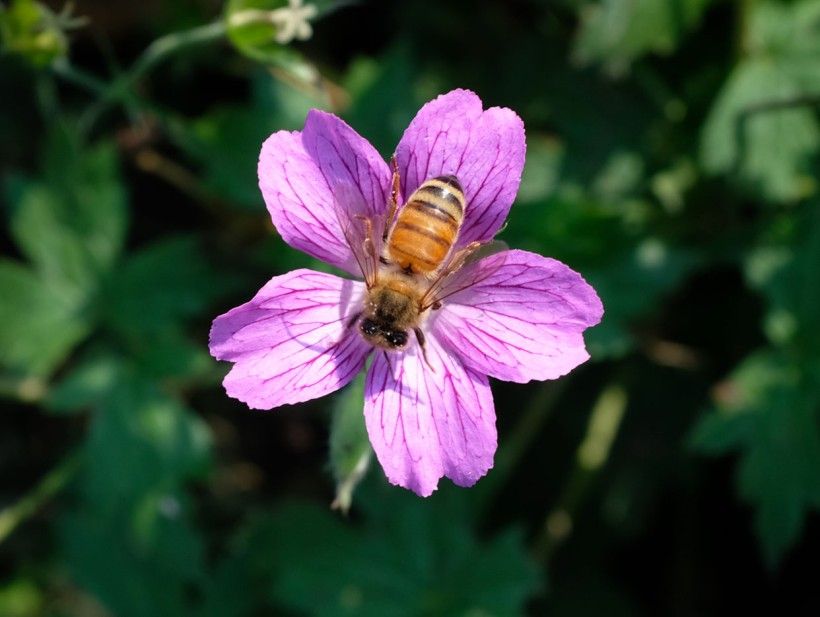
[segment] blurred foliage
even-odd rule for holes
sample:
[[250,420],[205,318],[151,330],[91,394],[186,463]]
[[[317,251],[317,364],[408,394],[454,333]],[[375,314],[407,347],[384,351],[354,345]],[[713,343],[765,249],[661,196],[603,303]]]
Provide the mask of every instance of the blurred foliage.
[[9,6],[0,6],[0,35],[2,35],[2,48],[6,51],[19,54],[36,66],[44,66],[67,54],[68,48],[68,40],[63,28],[69,23],[67,11],[57,16],[46,6],[34,0],[12,0]]
[[709,172],[735,172],[755,189],[774,201],[788,201],[816,194],[818,187],[809,162],[820,144],[820,129],[812,106],[789,105],[789,101],[799,103],[802,96],[814,96],[816,105],[820,85],[820,74],[817,70],[820,56],[820,4],[811,0],[785,5],[773,2],[755,3],[746,18],[748,23],[742,39],[743,58],[734,68],[720,92],[703,128],[701,154],[704,167]]
[[[722,614],[750,609],[815,615],[820,608],[814,583],[820,503],[820,125],[820,0],[589,0],[420,3],[247,0],[148,3],[135,9],[96,2],[78,3],[88,27],[57,3],[14,0],[0,4],[0,200],[5,224],[0,239],[0,389],[4,407],[0,436],[0,616],[333,615]],[[473,490],[456,489],[447,482],[426,501],[387,485],[372,457],[361,417],[361,379],[336,396],[268,414],[251,413],[218,387],[225,370],[207,355],[207,328],[215,315],[248,299],[267,278],[295,267],[323,267],[276,239],[256,184],[256,164],[261,142],[274,130],[298,130],[311,106],[339,113],[387,158],[421,103],[453,87],[473,88],[488,105],[510,106],[527,126],[528,156],[520,193],[501,238],[511,246],[554,256],[584,274],[606,305],[605,321],[586,335],[593,360],[554,385],[494,385],[499,427],[498,467]],[[601,430],[600,411],[613,391],[620,410],[606,423],[606,448],[590,469],[582,452]],[[283,35],[287,15],[304,8],[308,29]]]
[[248,531],[247,545],[266,549],[258,554],[258,567],[271,573],[273,583],[269,592],[276,603],[313,615],[461,615],[484,614],[504,616],[520,614],[525,600],[538,584],[538,572],[534,564],[522,554],[520,533],[510,532],[479,545],[469,527],[470,511],[468,497],[447,486],[433,503],[427,503],[406,492],[386,487],[372,487],[361,495],[365,519],[356,527],[345,525],[326,509],[312,504],[287,504],[271,515],[255,522]]
[[611,74],[617,75],[627,70],[632,62],[645,54],[653,52],[667,54],[672,53],[683,36],[698,23],[710,0],[605,0],[582,7],[580,14],[581,22],[574,50],[577,59],[582,62],[601,62]]

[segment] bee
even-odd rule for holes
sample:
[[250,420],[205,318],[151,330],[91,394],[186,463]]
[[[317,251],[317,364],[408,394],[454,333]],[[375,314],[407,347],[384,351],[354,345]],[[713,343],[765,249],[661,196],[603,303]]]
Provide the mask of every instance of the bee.
[[408,347],[411,330],[424,352],[425,338],[420,326],[430,311],[440,308],[442,299],[460,289],[448,289],[445,283],[480,246],[481,242],[473,242],[460,249],[456,249],[466,204],[463,188],[456,175],[443,175],[426,180],[410,196],[397,213],[400,180],[394,157],[392,187],[387,216],[380,241],[374,237],[374,221],[359,215],[365,236],[360,243],[354,238],[347,237],[364,275],[367,290],[362,311],[353,317],[349,326],[357,324],[361,335],[374,346],[387,350],[402,350]]

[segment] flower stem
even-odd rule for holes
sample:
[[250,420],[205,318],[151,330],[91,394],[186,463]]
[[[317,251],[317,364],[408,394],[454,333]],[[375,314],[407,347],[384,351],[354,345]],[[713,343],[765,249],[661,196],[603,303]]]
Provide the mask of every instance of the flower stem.
[[56,467],[49,472],[31,491],[15,503],[0,511],[0,544],[20,525],[31,517],[51,498],[67,485],[79,469],[80,457],[79,453],[75,452],[68,456]]
[[589,487],[608,459],[612,445],[621,425],[627,407],[628,399],[625,389],[620,385],[613,383],[604,388],[593,407],[588,424],[586,433],[576,452],[575,465],[563,489],[556,505],[545,518],[540,534],[536,540],[534,550],[536,558],[546,563],[560,544],[568,538],[572,530],[573,519],[579,507],[583,502]]
[[534,440],[540,433],[564,387],[565,381],[556,382],[545,382],[537,389],[519,418],[511,434],[504,441],[504,445],[498,452],[492,473],[480,484],[476,492],[477,508],[486,509],[492,502],[494,498],[503,487]]
[[66,81],[84,89],[95,95],[102,96],[109,85],[101,79],[74,66],[65,58],[61,58],[53,63],[52,68],[55,74]]
[[128,98],[134,85],[157,65],[170,56],[186,48],[214,41],[222,38],[226,32],[226,27],[223,21],[219,20],[190,30],[168,34],[157,39],[148,46],[126,72],[109,84],[105,88],[100,94],[100,99],[83,116],[80,121],[81,133],[88,134],[102,114],[114,103]]

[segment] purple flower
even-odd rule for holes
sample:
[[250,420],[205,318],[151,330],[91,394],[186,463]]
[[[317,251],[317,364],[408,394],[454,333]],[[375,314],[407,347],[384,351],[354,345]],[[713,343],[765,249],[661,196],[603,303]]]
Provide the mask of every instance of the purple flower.
[[[425,349],[411,331],[406,349],[388,351],[367,343],[359,326],[367,292],[365,283],[303,268],[272,279],[251,300],[214,320],[209,347],[214,357],[235,363],[223,383],[228,394],[259,410],[301,402],[333,392],[352,380],[372,355],[365,383],[364,415],[371,444],[389,480],[426,497],[432,493],[444,475],[460,486],[471,486],[491,468],[497,444],[494,406],[487,376],[522,383],[560,377],[589,358],[581,333],[601,320],[603,309],[598,296],[580,275],[556,260],[520,250],[504,250],[469,263],[442,282],[441,303],[424,312],[420,326]],[[361,228],[365,219],[384,224],[391,194],[391,169],[370,144],[336,116],[315,110],[308,114],[303,132],[274,132],[263,145],[258,168],[260,187],[276,229],[290,245],[362,279],[361,246],[351,246],[351,229]],[[452,174],[461,182],[466,202],[463,222],[451,255],[474,242],[488,243],[503,225],[518,189],[525,158],[525,138],[522,120],[506,107],[483,110],[481,100],[472,92],[457,89],[425,104],[405,132],[395,152],[400,181],[399,205],[427,179]],[[382,228],[373,233],[380,252]]]

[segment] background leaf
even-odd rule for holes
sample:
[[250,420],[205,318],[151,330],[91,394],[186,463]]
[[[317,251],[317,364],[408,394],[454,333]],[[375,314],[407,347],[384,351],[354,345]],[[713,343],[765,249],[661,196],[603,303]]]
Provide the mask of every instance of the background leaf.
[[127,224],[127,207],[115,150],[112,144],[103,144],[84,151],[70,136],[59,130],[50,132],[45,158],[43,181],[31,181],[17,175],[7,183],[7,196],[13,208],[11,227],[19,247],[43,276],[55,285],[64,285],[79,294],[91,295],[103,274],[113,266],[123,246]]
[[[508,532],[481,546],[477,543],[470,530],[463,525],[466,504],[462,498],[445,489],[429,501],[421,501],[395,488],[371,487],[366,497],[370,512],[364,527],[354,527],[336,520],[326,511],[309,505],[293,504],[281,507],[270,519],[259,521],[249,535],[249,541],[258,551],[257,564],[272,569],[277,581],[272,588],[272,597],[277,604],[316,615],[417,615],[468,614],[519,615],[523,601],[538,585],[535,570],[521,550],[521,535]],[[310,530],[310,545],[304,545],[305,531]],[[290,566],[296,562],[302,564],[297,571]]]
[[817,43],[817,33],[820,28],[820,11],[816,0],[805,0],[789,5],[772,2],[755,3],[748,18],[749,28],[746,34],[746,57],[733,71],[719,95],[703,128],[701,150],[703,168],[714,173],[736,172],[755,189],[759,187],[768,198],[774,201],[789,201],[809,196],[816,191],[809,169],[810,155],[816,151],[820,142],[820,130],[812,103],[801,99],[817,94],[820,83],[817,72],[809,68],[820,63],[820,47]]
[[709,0],[603,0],[593,3],[585,3],[581,11],[582,23],[575,44],[574,54],[582,62],[601,61],[609,72],[617,74],[627,70],[633,61],[643,55],[650,52],[668,54],[674,50],[679,40],[686,32],[697,24],[706,7],[710,4]]
[[722,399],[719,403],[718,411],[706,416],[695,429],[692,442],[695,448],[713,454],[742,452],[737,481],[741,496],[756,506],[756,525],[766,560],[773,568],[800,534],[808,508],[820,506],[820,482],[815,471],[820,463],[820,429],[816,413],[820,400],[797,381],[798,371],[776,354],[762,354],[745,361],[722,388]]
[[90,324],[82,306],[73,295],[48,285],[29,269],[7,260],[1,260],[0,265],[0,285],[4,298],[0,306],[0,347],[3,351],[0,358],[5,366],[27,373],[46,374],[55,368],[66,356],[74,345],[87,334]]

